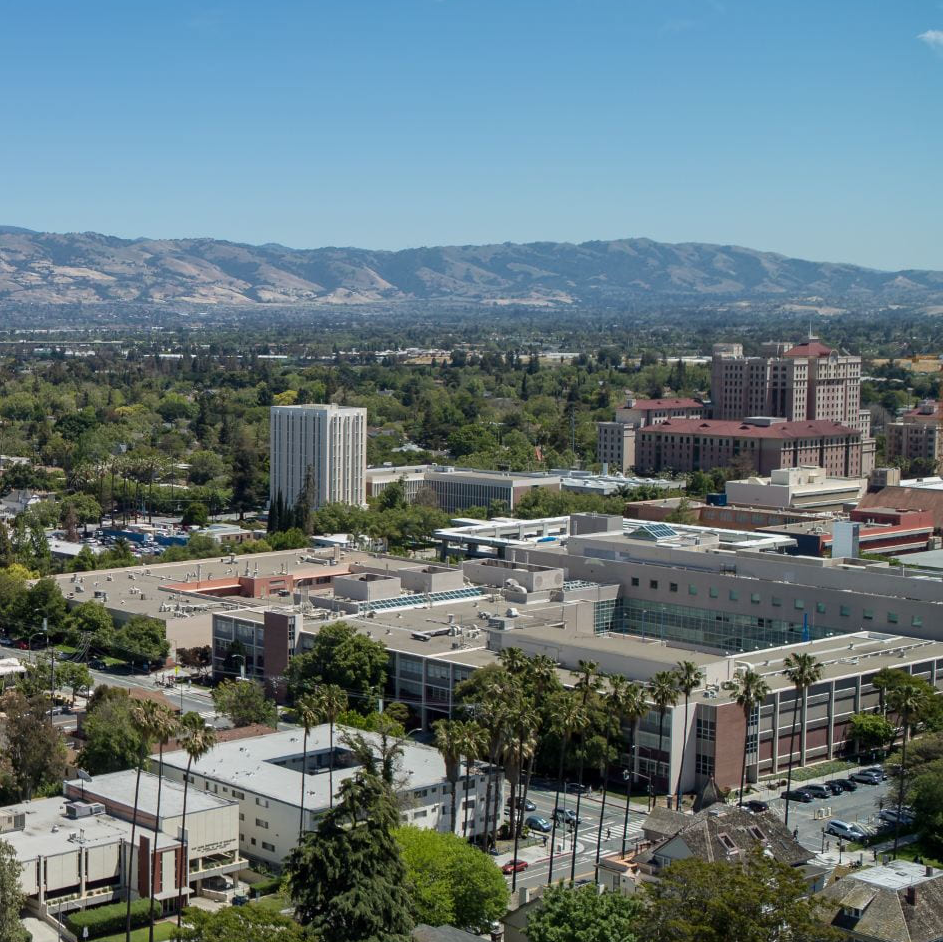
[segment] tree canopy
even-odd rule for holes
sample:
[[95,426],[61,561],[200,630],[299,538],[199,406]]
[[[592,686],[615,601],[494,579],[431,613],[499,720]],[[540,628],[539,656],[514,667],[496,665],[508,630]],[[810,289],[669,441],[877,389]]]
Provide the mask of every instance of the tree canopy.
[[556,885],[549,888],[541,898],[540,905],[533,909],[527,918],[527,935],[529,942],[639,942],[647,937],[640,932],[643,906],[639,899],[614,892],[599,893],[595,884],[578,887]]

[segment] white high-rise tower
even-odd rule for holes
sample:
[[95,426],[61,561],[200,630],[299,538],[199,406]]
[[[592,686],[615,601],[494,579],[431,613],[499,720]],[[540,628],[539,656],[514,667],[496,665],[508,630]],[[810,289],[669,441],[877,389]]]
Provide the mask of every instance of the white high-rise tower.
[[311,508],[315,509],[327,503],[365,504],[366,439],[367,421],[366,409],[325,404],[271,407],[270,423],[270,500],[274,502],[279,494],[287,506],[293,507],[303,489],[310,469],[313,486]]

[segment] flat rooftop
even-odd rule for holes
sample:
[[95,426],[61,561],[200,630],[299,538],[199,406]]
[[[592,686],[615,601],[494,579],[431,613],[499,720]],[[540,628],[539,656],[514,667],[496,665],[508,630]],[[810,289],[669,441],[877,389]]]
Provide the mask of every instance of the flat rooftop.
[[926,865],[904,860],[897,860],[888,864],[871,867],[849,874],[855,880],[895,891],[936,879],[940,878],[943,871],[937,870],[928,875]]
[[[252,793],[292,805],[298,803],[302,784],[302,772],[276,763],[283,762],[300,762],[303,752],[303,730],[292,729],[257,738],[246,739],[217,745],[203,757],[193,762],[193,772]],[[445,764],[439,752],[434,748],[406,740],[403,744],[401,771],[407,777],[403,791],[440,784],[445,780]],[[329,775],[326,769],[305,775],[305,805],[312,810],[329,806]],[[327,753],[330,745],[330,727],[326,724],[311,728],[307,744],[307,754]],[[164,754],[164,765],[184,771],[188,760],[187,753],[181,750]],[[335,792],[342,781],[355,776],[357,766],[335,769],[333,775]],[[381,738],[374,733],[350,730],[362,736],[373,746],[378,747]],[[345,750],[342,739],[345,727],[335,727],[335,749]]]

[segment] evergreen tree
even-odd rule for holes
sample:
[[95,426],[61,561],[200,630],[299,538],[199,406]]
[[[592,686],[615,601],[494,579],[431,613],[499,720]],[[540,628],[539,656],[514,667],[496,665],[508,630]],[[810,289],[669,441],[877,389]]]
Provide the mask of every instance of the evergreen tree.
[[393,792],[376,776],[361,770],[339,788],[340,801],[323,817],[316,832],[308,833],[287,860],[288,888],[299,919],[317,939],[329,939],[333,942],[407,942],[414,923],[407,886],[406,871],[394,834],[400,820]]
[[0,840],[0,938],[6,942],[25,942],[29,937],[20,920],[20,911],[25,901],[20,888],[19,878],[21,867],[13,847],[5,841]]

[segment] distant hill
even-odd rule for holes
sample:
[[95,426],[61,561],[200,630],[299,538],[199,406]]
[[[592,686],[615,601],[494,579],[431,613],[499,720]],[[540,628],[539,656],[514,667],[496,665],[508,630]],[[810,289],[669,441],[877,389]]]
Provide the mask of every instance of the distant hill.
[[0,303],[159,302],[207,304],[372,304],[385,302],[445,300],[497,304],[560,305],[575,303],[616,303],[642,297],[697,296],[704,298],[853,298],[863,302],[943,300],[943,272],[915,271],[883,272],[847,264],[812,262],[746,248],[696,243],[664,244],[641,238],[576,244],[548,242],[475,246],[448,246],[388,251],[347,248],[293,249],[277,244],[254,246],[204,238],[169,240],[140,239],[128,240],[92,233],[51,234],[0,225]]

